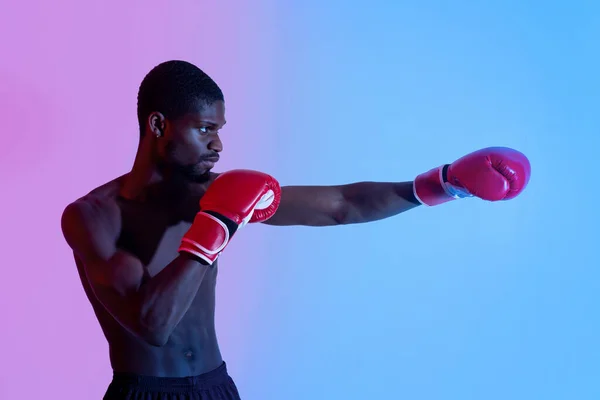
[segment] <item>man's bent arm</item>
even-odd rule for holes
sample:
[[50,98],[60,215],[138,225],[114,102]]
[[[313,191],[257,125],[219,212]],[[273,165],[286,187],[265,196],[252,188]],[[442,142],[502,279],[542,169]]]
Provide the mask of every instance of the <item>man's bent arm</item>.
[[115,238],[103,237],[102,232],[86,214],[86,204],[76,203],[67,208],[63,214],[62,225],[64,236],[77,258],[81,260],[89,283],[97,299],[121,326],[148,343],[155,346],[161,346],[165,344],[174,329],[190,306],[209,267],[186,255],[180,255],[153,278],[143,284],[144,270],[142,262],[136,257],[117,248]]
[[141,331],[148,333],[153,345],[158,346],[164,345],[168,340],[172,332],[188,310],[199,289],[205,274],[209,266],[201,264],[187,255],[180,255],[170,263],[158,274],[140,286],[137,293],[139,308],[139,318]]

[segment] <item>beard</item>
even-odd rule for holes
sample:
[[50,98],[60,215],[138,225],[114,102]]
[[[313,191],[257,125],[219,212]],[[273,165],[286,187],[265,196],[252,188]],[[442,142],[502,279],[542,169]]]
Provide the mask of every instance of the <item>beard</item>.
[[165,176],[173,178],[178,181],[185,181],[191,183],[204,183],[210,180],[210,170],[203,168],[198,164],[189,164],[189,165],[170,162],[171,163],[161,162],[158,166],[161,173]]
[[191,164],[185,164],[177,161],[178,158],[176,152],[172,147],[168,146],[167,149],[167,157],[159,161],[158,166],[160,172],[166,176],[170,176],[173,178],[191,183],[204,183],[210,180],[210,169],[203,168],[201,165],[202,159],[198,160],[198,162]]
[[204,183],[210,180],[210,170],[202,169],[196,164],[192,165],[188,165],[178,166],[178,173],[185,179],[193,183]]

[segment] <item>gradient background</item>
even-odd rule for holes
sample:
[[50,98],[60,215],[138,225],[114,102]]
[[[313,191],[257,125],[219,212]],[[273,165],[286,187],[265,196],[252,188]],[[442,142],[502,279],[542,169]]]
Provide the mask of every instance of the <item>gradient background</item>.
[[222,135],[226,148],[219,170],[241,167],[265,170],[286,184],[337,184],[364,180],[401,181],[476,149],[492,145],[514,146],[528,155],[534,168],[530,185],[520,198],[498,205],[470,199],[430,209],[422,208],[382,222],[344,227],[315,228],[255,226],[234,241],[222,258],[218,292],[218,327],[223,355],[244,399],[451,399],[575,399],[600,399],[600,317],[597,311],[599,284],[598,179],[600,92],[600,3],[591,1],[554,2],[542,1],[379,1],[360,2],[303,0],[217,1],[20,1],[2,0],[0,19],[0,115],[2,123],[1,200],[2,276],[0,280],[0,399],[100,399],[110,379],[107,346],[79,283],[70,252],[60,233],[59,219],[65,205],[98,185],[129,170],[137,147],[136,92],[143,76],[157,63],[176,58],[195,62],[218,82],[227,96],[228,124]]

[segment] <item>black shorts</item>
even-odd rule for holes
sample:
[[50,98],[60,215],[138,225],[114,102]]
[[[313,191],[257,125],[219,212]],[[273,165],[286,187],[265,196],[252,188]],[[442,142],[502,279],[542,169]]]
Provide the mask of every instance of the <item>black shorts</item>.
[[170,378],[141,376],[130,374],[114,373],[113,378],[103,399],[108,400],[223,400],[241,400],[234,382],[227,372],[226,366],[224,362],[220,367],[212,371],[196,376],[180,378]]

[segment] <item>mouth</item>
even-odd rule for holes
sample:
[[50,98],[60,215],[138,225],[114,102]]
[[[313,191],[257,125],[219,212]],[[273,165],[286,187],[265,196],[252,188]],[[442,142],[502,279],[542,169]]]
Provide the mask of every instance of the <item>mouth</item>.
[[211,157],[203,159],[203,160],[198,164],[204,168],[209,169],[213,168],[215,164],[219,161],[219,157],[218,156],[216,157]]

